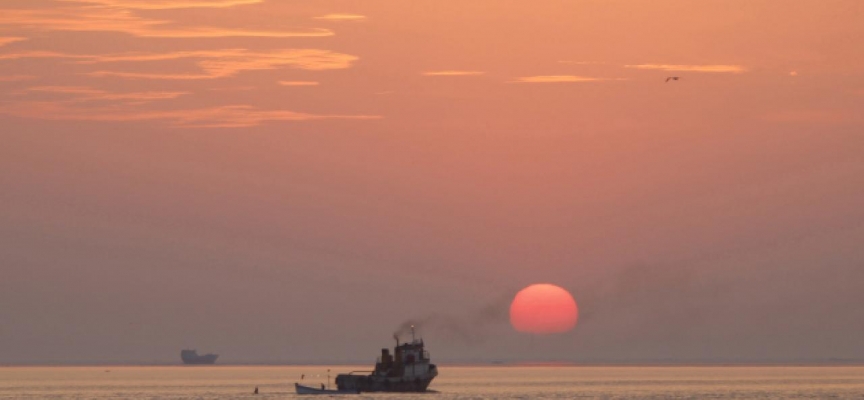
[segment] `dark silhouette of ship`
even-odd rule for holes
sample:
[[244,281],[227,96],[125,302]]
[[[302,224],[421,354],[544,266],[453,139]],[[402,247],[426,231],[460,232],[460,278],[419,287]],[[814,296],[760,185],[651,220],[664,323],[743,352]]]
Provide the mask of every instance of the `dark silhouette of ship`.
[[214,364],[219,355],[213,354],[198,355],[196,350],[181,350],[181,358],[184,364],[195,364],[199,365],[204,364]]
[[381,355],[375,365],[375,369],[370,373],[361,375],[356,373],[361,371],[352,372],[348,374],[339,374],[336,378],[336,384],[339,391],[348,392],[425,392],[429,384],[438,373],[436,365],[430,362],[429,353],[424,350],[424,343],[422,339],[414,339],[414,330],[412,325],[412,342],[400,344],[398,337],[394,335],[396,345],[392,356],[387,348],[382,349]]

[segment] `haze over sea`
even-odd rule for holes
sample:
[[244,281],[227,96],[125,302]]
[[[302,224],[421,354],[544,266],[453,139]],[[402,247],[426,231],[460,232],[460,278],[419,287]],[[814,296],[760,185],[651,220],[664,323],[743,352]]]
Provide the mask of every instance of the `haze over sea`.
[[[801,399],[864,398],[864,0],[0,0],[0,399],[292,399],[297,378],[315,387],[341,372],[371,369],[376,356],[393,379],[428,383],[426,356],[413,342],[386,357],[378,351],[419,339],[440,371],[426,395],[366,394],[349,398],[425,399]],[[182,350],[220,355],[214,366],[181,366]]]
[[[521,366],[445,366],[429,388],[436,392],[425,394],[365,394],[347,397],[355,399],[420,397],[444,400],[457,399],[623,399],[628,398],[651,399],[795,399],[864,398],[864,367],[855,366]],[[326,381],[327,369],[331,369],[331,377],[340,372],[368,369],[368,366],[314,366],[108,366],[0,367],[0,399],[154,399],[219,399],[234,398],[279,399],[302,398],[294,393],[293,383],[305,373],[304,383],[316,386]],[[261,393],[257,396],[252,393],[256,385]]]

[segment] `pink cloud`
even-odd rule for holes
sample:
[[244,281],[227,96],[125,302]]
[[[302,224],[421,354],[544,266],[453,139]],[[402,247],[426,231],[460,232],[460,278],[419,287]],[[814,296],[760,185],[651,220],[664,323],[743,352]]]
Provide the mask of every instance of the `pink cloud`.
[[0,37],[0,47],[13,43],[27,40],[27,38],[21,37]]
[[423,72],[422,75],[427,76],[474,76],[486,74],[482,71],[475,71],[453,70],[444,70],[442,71],[433,71]]
[[320,82],[314,81],[279,81],[279,84],[283,86],[318,86]]
[[115,93],[89,87],[69,86],[40,86],[26,89],[26,92],[35,93],[49,93],[65,95],[70,95],[73,97],[68,102],[107,101],[133,101],[139,104],[150,101],[161,100],[174,99],[181,96],[190,94],[189,92],[167,91],[153,91],[135,92]]
[[314,19],[330,21],[339,22],[353,21],[354,22],[363,21],[367,19],[367,17],[363,15],[351,14],[328,14],[323,16],[315,17]]
[[183,59],[194,59],[203,73],[181,73],[145,72],[118,70],[100,70],[87,73],[88,75],[100,77],[117,77],[133,79],[172,80],[200,80],[230,77],[244,71],[269,70],[284,68],[292,68],[317,71],[349,68],[358,57],[351,55],[318,49],[292,49],[268,51],[250,51],[243,49],[228,49],[224,50],[187,51],[160,53],[130,53],[103,55],[69,54],[56,52],[35,51],[0,54],[0,60],[10,60],[32,58],[47,58],[68,59],[80,64],[98,64],[163,61]]
[[374,115],[322,115],[282,110],[266,110],[247,105],[236,105],[183,109],[161,110],[142,110],[135,107],[117,107],[117,105],[85,108],[71,105],[66,102],[33,102],[4,103],[0,108],[0,113],[22,118],[56,120],[94,121],[99,122],[140,122],[151,121],[162,122],[179,127],[211,128],[216,127],[253,127],[267,122],[306,121],[336,119],[371,120],[382,118]]
[[37,78],[36,76],[28,75],[8,75],[6,76],[0,75],[0,82],[13,82],[38,79]]
[[68,54],[64,53],[48,51],[25,51],[23,52],[0,54],[0,60],[14,60],[21,59],[44,58],[75,59],[92,59],[97,56]]
[[742,73],[748,71],[745,67],[738,65],[685,65],[663,64],[639,64],[637,65],[627,65],[624,67],[628,68],[648,70],[657,70],[675,72],[695,72],[718,73]]
[[510,83],[570,83],[593,82],[608,81],[614,79],[567,75],[547,75],[545,76],[533,76],[516,78],[516,80],[510,81]]
[[243,5],[258,4],[263,2],[263,0],[58,0],[58,1],[70,3],[82,3],[93,4],[105,7],[116,8],[149,10],[172,9],[195,8],[225,8]]
[[171,21],[150,19],[137,16],[123,8],[86,8],[20,9],[4,10],[0,17],[0,24],[24,30],[102,32],[118,32],[140,37],[195,38],[239,37],[318,37],[333,36],[333,32],[327,29],[317,28],[292,31],[236,29],[214,27],[188,26],[179,26]]
[[286,67],[309,70],[325,70],[349,68],[358,57],[319,49],[299,49],[279,50],[268,52],[254,52],[241,49],[232,50],[180,52],[157,54],[137,54],[96,56],[81,63],[95,63],[166,60],[188,58],[201,60],[196,63],[203,73],[193,74],[137,72],[110,70],[102,70],[88,73],[92,76],[106,77],[110,76],[134,79],[184,80],[216,79],[233,76],[243,71],[270,70]]

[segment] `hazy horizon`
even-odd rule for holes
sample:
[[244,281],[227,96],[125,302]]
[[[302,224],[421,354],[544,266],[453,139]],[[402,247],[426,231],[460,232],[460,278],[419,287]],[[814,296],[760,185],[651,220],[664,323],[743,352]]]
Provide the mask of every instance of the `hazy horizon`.
[[[416,322],[434,361],[471,362],[710,360],[793,363],[803,360],[864,360],[864,183],[864,24],[864,2],[853,0],[552,0],[543,2],[340,0],[4,0],[0,15],[0,364],[174,362],[184,347],[220,354],[219,363],[260,362],[371,363],[405,322]],[[568,290],[579,305],[579,318],[572,332],[546,336],[521,335],[510,326],[507,310],[517,290],[534,283],[552,283]]]

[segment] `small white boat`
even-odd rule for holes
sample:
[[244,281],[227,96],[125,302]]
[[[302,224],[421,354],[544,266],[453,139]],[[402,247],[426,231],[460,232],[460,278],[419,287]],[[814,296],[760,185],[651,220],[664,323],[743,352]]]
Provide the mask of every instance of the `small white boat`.
[[309,394],[316,395],[321,394],[325,395],[342,394],[359,394],[360,392],[356,390],[333,390],[324,388],[322,383],[322,388],[317,388],[301,385],[295,382],[295,389],[297,394]]

